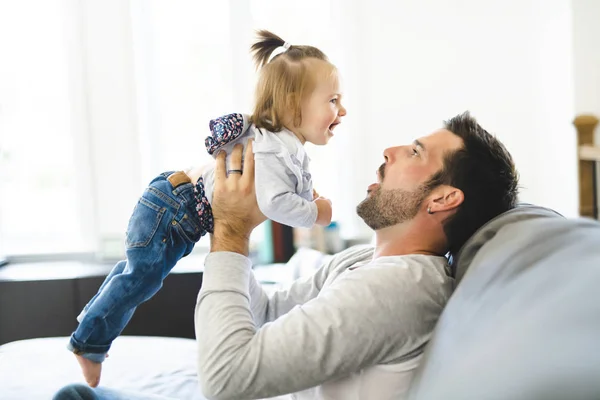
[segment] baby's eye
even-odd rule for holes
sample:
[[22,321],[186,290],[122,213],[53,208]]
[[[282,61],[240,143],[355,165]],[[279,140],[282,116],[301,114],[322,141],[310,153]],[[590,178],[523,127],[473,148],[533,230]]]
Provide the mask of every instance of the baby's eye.
[[329,101],[333,104],[337,104],[337,100],[339,99],[335,98],[333,99],[332,99]]
[[419,154],[417,150],[415,149],[417,148],[413,148],[412,151],[412,155],[414,156],[418,156]]

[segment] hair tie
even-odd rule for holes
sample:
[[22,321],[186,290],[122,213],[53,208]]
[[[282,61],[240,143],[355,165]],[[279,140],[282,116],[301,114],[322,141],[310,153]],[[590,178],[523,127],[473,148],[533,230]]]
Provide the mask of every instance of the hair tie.
[[287,51],[291,46],[291,44],[287,42],[284,42],[284,44],[273,51],[269,57],[267,63],[269,63],[277,56]]

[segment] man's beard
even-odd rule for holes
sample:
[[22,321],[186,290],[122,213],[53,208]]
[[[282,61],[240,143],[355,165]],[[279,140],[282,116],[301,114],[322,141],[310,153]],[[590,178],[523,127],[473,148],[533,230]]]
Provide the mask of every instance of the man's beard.
[[410,220],[415,217],[429,191],[424,187],[420,187],[414,191],[408,191],[400,189],[384,190],[379,186],[376,190],[365,199],[357,206],[357,215],[362,218],[367,225],[374,230],[378,230]]

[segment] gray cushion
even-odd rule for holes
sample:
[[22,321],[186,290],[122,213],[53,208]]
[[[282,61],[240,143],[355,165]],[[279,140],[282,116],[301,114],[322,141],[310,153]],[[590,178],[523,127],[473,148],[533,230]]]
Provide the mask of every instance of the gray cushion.
[[492,239],[502,227],[521,221],[542,218],[550,218],[563,217],[558,213],[551,209],[523,203],[514,209],[504,213],[493,219],[481,227],[463,246],[454,261],[455,271],[455,286],[460,282],[469,268],[475,256],[482,246]]
[[554,218],[552,211],[535,208],[515,210],[500,217],[480,230],[465,247],[457,259],[460,283],[442,314],[415,378],[410,399],[600,399],[600,223],[591,220]]

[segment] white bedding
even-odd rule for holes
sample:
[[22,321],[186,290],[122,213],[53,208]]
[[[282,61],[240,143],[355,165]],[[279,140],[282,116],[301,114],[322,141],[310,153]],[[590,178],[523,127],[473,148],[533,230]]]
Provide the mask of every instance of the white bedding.
[[[197,383],[195,363],[196,344],[194,340],[175,338],[123,336],[116,339],[103,366],[103,372],[100,385],[112,388],[168,396],[178,399],[195,399],[202,398]],[[84,383],[78,364],[73,355],[66,350],[67,337],[57,337],[17,341],[0,346],[0,400],[49,400],[56,391],[63,386],[72,383]]]

